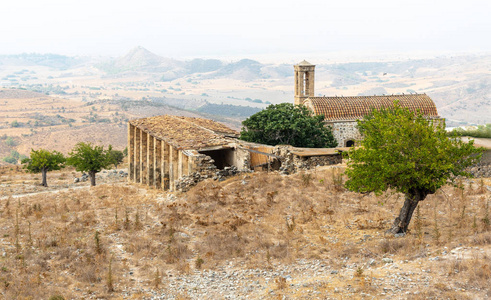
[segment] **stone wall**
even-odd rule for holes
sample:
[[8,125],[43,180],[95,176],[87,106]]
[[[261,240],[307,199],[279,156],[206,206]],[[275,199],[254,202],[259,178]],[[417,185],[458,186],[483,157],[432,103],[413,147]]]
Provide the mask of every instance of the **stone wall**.
[[491,150],[487,150],[485,151],[484,151],[481,159],[480,162],[470,168],[470,172],[476,177],[480,177],[489,178],[491,177]]
[[305,170],[312,169],[318,166],[324,166],[338,164],[342,163],[342,154],[333,155],[317,156],[302,157],[294,155],[293,158],[294,164],[297,170]]
[[355,141],[363,138],[356,127],[357,123],[356,121],[346,121],[344,122],[329,122],[325,124],[331,127],[334,137],[338,142],[338,147],[346,147],[346,142],[350,140]]
[[318,166],[324,166],[329,165],[338,164],[342,163],[342,153],[332,155],[302,156],[296,155],[292,153],[292,146],[276,146],[273,152],[276,155],[280,157],[281,165],[279,169],[281,174],[291,174],[303,170],[307,170],[312,169]]
[[224,169],[219,169],[214,165],[215,161],[209,156],[198,152],[194,150],[185,151],[192,163],[192,168],[193,172],[191,174],[183,176],[175,180],[176,190],[186,192],[193,186],[206,179],[210,178],[214,180],[222,181],[227,177],[233,176],[242,172],[249,172],[248,164],[249,152],[245,151],[246,150],[235,148],[231,156],[233,165],[222,168]]

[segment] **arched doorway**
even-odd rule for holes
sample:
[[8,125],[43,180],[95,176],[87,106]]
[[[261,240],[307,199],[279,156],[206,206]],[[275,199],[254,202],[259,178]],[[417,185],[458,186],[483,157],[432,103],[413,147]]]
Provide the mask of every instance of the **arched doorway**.
[[355,145],[355,141],[351,140],[347,140],[349,141],[346,141],[345,146],[348,147],[353,147]]

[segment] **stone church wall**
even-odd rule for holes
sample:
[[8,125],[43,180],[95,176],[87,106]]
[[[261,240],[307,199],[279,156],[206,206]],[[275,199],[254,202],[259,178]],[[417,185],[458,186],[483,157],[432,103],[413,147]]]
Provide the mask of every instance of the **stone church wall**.
[[362,139],[361,135],[356,127],[357,123],[356,121],[345,121],[341,122],[330,122],[326,123],[327,126],[331,126],[334,137],[338,142],[338,147],[346,147],[348,141],[356,141]]

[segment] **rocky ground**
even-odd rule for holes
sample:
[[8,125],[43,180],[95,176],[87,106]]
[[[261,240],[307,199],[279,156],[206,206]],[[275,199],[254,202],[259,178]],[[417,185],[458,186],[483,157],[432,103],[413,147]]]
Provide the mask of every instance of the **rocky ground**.
[[463,180],[464,190],[446,187],[420,204],[421,211],[414,216],[409,235],[395,237],[384,234],[401,205],[401,195],[391,193],[378,197],[344,191],[339,184],[339,168],[324,167],[310,172],[288,175],[257,173],[237,175],[222,181],[210,179],[203,181],[186,193],[165,193],[126,182],[123,169],[99,173],[97,188],[89,188],[89,181],[73,182],[82,175],[72,170],[49,173],[47,190],[38,186],[40,175],[31,175],[15,169],[1,169],[0,222],[0,296],[6,299],[45,299],[57,295],[70,299],[397,299],[486,299],[491,297],[491,229],[489,223],[489,206],[491,199],[491,179]]

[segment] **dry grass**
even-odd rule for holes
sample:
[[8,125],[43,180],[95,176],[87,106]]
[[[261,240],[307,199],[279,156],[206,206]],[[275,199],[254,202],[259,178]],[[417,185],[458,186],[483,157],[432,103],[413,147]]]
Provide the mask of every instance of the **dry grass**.
[[[472,189],[464,182],[465,193],[448,186],[420,204],[419,230],[415,230],[416,216],[410,227],[412,231],[404,238],[395,238],[384,234],[402,204],[400,195],[389,193],[382,196],[362,195],[342,190],[340,170],[326,169],[313,172],[288,176],[260,173],[231,178],[223,182],[205,181],[173,201],[167,201],[161,192],[123,183],[101,185],[90,189],[65,190],[16,198],[3,198],[0,202],[0,225],[3,233],[0,237],[0,294],[9,299],[47,298],[59,294],[66,298],[115,297],[125,290],[140,285],[155,289],[164,284],[168,273],[189,274],[199,269],[212,269],[231,263],[251,268],[273,269],[280,264],[291,264],[300,259],[325,261],[333,268],[355,267],[341,285],[349,284],[358,291],[376,293],[372,280],[384,272],[382,258],[388,257],[396,261],[407,261],[408,265],[464,245],[469,248],[464,254],[468,256],[432,262],[439,273],[434,273],[435,284],[448,276],[451,280],[430,289],[421,286],[419,297],[451,297],[456,289],[485,289],[491,282],[489,258],[485,252],[476,254],[472,247],[491,249],[491,233],[488,222],[490,194],[478,192],[475,184]],[[9,175],[16,180],[9,183],[13,187],[32,175],[13,171]],[[291,292],[281,277],[277,277],[276,289],[285,295]],[[435,223],[442,235],[435,240]],[[63,179],[62,171],[52,175]],[[173,295],[183,298],[187,295]]]

